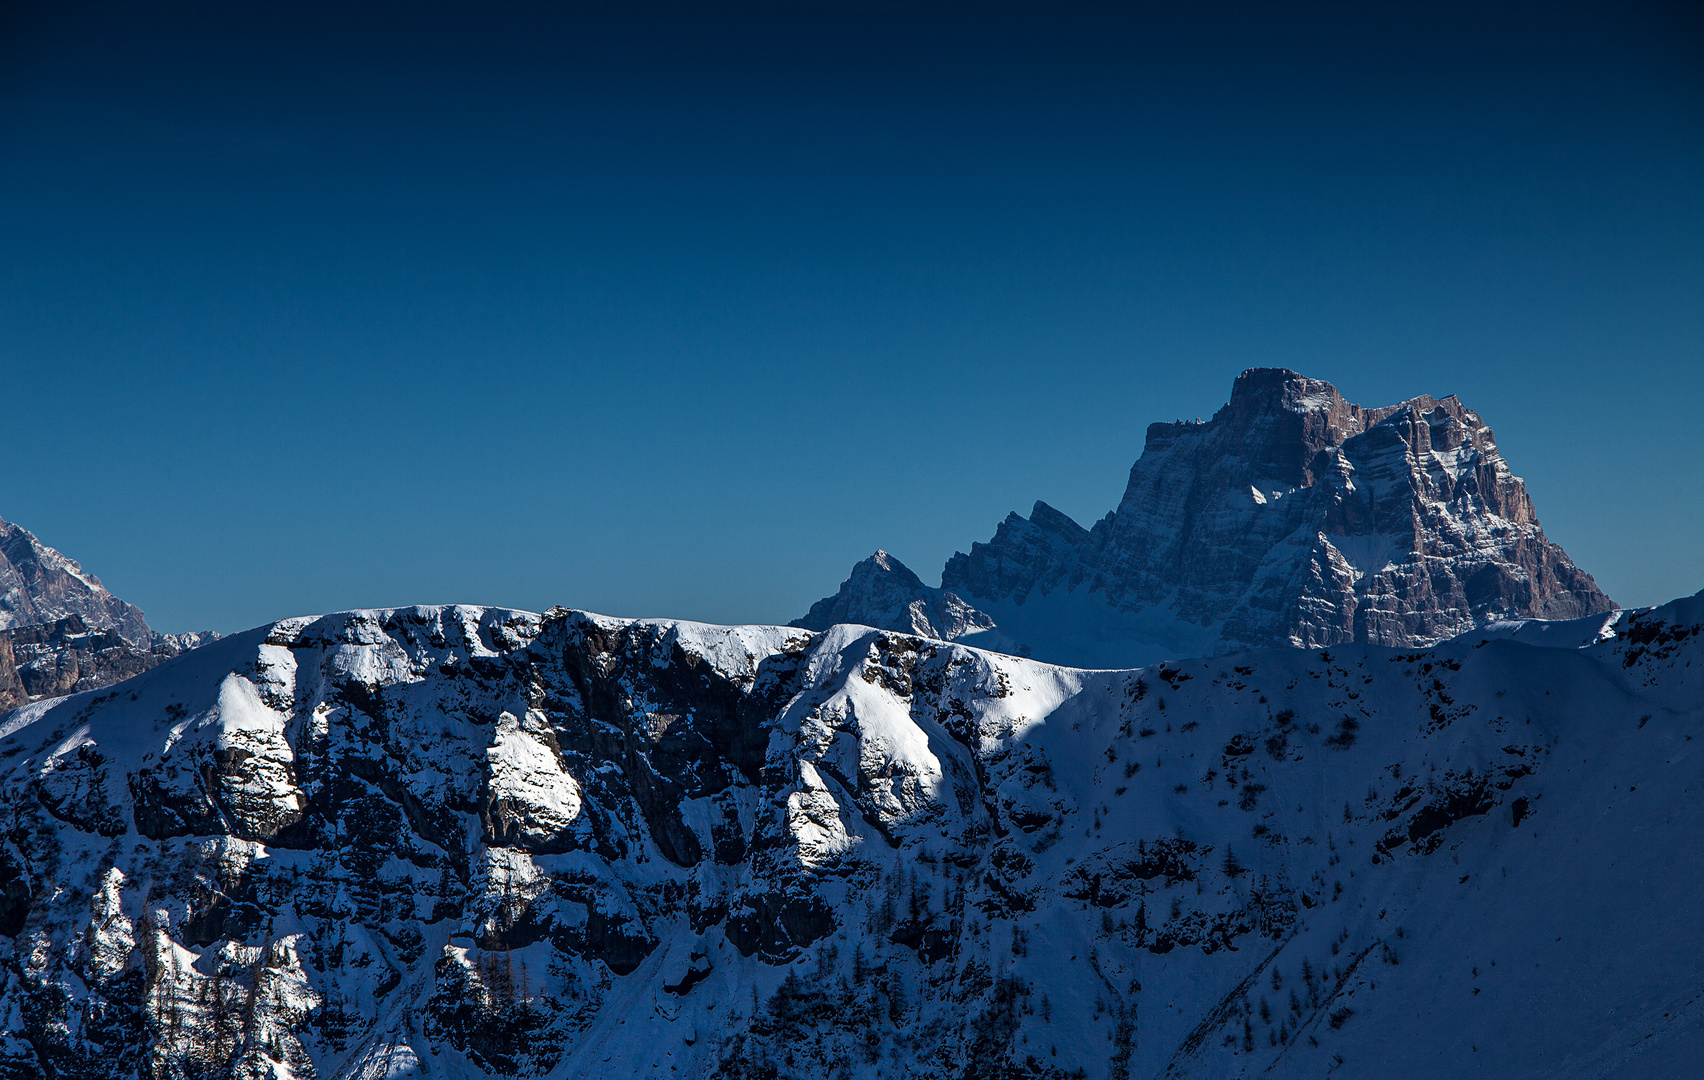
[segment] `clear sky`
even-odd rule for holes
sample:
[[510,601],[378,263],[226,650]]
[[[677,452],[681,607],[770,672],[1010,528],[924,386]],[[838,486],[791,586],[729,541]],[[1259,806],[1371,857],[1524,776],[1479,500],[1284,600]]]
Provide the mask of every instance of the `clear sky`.
[[1704,587],[1704,37],[1685,7],[1390,4],[1126,7],[1121,14],[1056,5],[778,4],[611,5],[22,2],[0,4],[0,512],[81,561],[164,630],[240,628],[290,614],[420,602],[472,602],[735,621],[786,621],[835,588],[854,561],[883,546],[934,582],[944,560],[1040,497],[1088,524],[1115,506],[1149,421],[1211,415],[1246,366],[1293,366],[1368,406],[1455,392],[1489,421],[1551,535],[1621,603],[1655,603]]

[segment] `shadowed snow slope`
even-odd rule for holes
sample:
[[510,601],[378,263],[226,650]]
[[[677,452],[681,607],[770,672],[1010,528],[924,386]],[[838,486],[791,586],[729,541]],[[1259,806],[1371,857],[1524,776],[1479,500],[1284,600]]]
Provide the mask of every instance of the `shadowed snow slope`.
[[1502,638],[1402,652],[1365,644],[1255,652],[1127,670],[1080,671],[871,628],[732,627],[455,607],[370,611],[284,621],[196,649],[119,686],[0,714],[6,833],[0,856],[0,1077],[832,1077],[1639,1077],[1704,1051],[1704,935],[1694,905],[1703,882],[1704,598],[1626,616],[1588,648],[1544,648]]

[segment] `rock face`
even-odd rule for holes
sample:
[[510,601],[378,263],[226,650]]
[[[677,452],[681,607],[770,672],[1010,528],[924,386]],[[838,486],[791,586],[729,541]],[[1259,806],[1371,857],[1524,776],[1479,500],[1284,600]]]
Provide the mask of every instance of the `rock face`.
[[11,704],[107,686],[128,679],[190,648],[217,638],[217,634],[152,635],[152,644],[145,648],[128,641],[115,630],[90,630],[76,614],[48,624],[17,627],[0,633],[6,652],[0,652],[0,672],[7,670],[6,651],[11,654],[16,688],[23,696]]
[[15,653],[9,635],[0,634],[0,710],[10,709],[27,702],[30,696],[16,670]]
[[19,526],[0,520],[0,669],[0,708],[8,708],[29,700],[100,687],[127,679],[181,652],[218,638],[216,633],[161,634],[149,628],[140,609],[111,595],[96,577]]
[[[1374,410],[1347,403],[1331,385],[1280,369],[1251,369],[1237,378],[1229,402],[1207,422],[1153,423],[1119,507],[1089,530],[1039,501],[1028,519],[1012,514],[989,541],[954,556],[944,568],[941,587],[992,618],[998,630],[951,635],[1061,663],[1110,664],[1274,646],[1322,647],[1357,641],[1401,647],[1426,646],[1495,622],[1527,618],[1570,619],[1613,609],[1613,602],[1543,533],[1521,481],[1500,457],[1490,427],[1457,399],[1422,397]],[[844,594],[821,604],[863,622],[858,595]]]
[[858,563],[835,595],[816,602],[806,616],[789,625],[820,631],[842,623],[859,623],[889,630],[947,640],[994,628],[993,619],[969,606],[955,593],[927,586],[908,567],[886,552],[878,550],[873,556]]
[[111,595],[94,575],[87,573],[76,561],[41,543],[29,530],[0,519],[0,630],[23,626],[50,624],[76,615],[85,627],[113,630],[130,643],[147,648],[153,644],[153,635],[141,610]]
[[[470,608],[417,608],[288,620],[187,652],[124,684],[0,714],[0,1011],[0,1077],[271,1078],[558,1076],[1033,1078],[1606,1075],[1618,1067],[1675,1075],[1704,1047],[1696,1000],[1704,933],[1687,898],[1704,877],[1704,801],[1692,796],[1704,726],[1704,597],[1547,637],[1526,625],[1429,650],[1281,649],[1125,671],[1081,671],[869,627],[726,627]],[[1586,637],[1585,649],[1522,644]]]

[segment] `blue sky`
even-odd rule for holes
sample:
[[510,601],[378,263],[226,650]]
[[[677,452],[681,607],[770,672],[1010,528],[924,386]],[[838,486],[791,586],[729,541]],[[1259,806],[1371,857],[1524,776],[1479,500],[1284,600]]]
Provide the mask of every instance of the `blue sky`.
[[1211,415],[1242,368],[1282,364],[1328,380],[1362,405],[1457,392],[1489,421],[1551,535],[1620,602],[1654,603],[1704,586],[1704,427],[1704,54],[1697,17],[1655,6],[1316,5],[1095,8],[854,4],[677,6],[158,4],[121,2],[0,7],[0,377],[10,462],[0,476],[0,512],[83,562],[163,629],[236,629],[293,613],[420,602],[474,602],[737,621],[785,621],[837,586],[852,562],[883,546],[924,575],[1039,497],[1088,523],[1115,506],[1149,421]]

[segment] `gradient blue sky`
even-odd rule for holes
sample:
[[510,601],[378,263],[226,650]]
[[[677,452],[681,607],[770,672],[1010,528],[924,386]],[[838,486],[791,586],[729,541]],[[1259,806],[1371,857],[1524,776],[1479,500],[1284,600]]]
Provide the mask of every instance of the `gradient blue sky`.
[[1146,6],[1111,15],[1090,8],[858,4],[645,6],[20,3],[0,4],[0,387],[6,436],[0,512],[83,562],[163,629],[236,629],[286,615],[371,605],[460,601],[742,622],[794,618],[878,545],[936,581],[942,561],[1039,496],[1088,524],[1115,505],[1150,420],[1211,415],[1243,367],[1282,364],[1328,380],[1363,405],[1455,392],[1490,421],[1551,534],[1622,603],[1656,603],[1704,584],[1704,50],[1697,18],[1657,6],[1471,5]]

